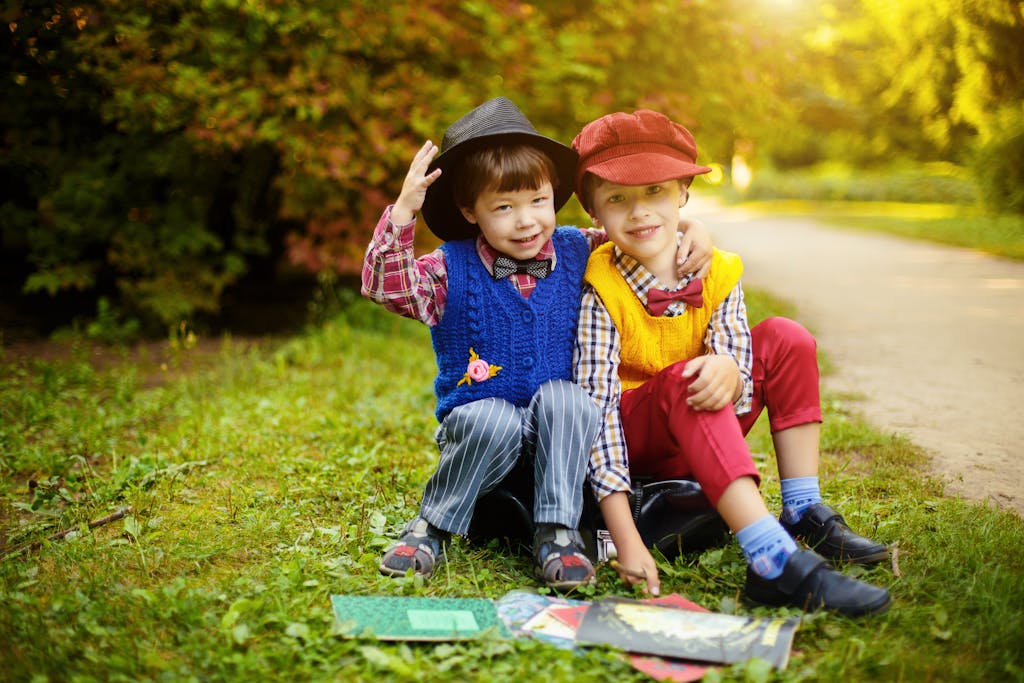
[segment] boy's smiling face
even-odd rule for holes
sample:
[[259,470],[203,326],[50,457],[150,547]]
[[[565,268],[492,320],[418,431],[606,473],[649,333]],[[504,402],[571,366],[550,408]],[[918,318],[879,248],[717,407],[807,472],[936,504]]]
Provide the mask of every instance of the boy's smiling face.
[[463,207],[461,210],[467,221],[478,226],[485,240],[499,252],[517,259],[529,259],[535,257],[541,248],[552,236],[556,223],[553,188],[550,182],[544,181],[539,188],[508,191],[485,190],[477,198],[472,207]]
[[664,182],[646,185],[623,185],[606,181],[599,182],[593,193],[591,204],[591,214],[597,226],[603,228],[610,239],[624,252],[646,266],[670,253],[674,261],[679,217],[679,208],[685,204],[687,194],[676,179]]

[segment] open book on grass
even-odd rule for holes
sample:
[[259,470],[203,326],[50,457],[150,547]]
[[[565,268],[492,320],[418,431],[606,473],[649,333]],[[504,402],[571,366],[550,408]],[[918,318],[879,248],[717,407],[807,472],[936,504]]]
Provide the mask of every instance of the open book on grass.
[[687,609],[620,598],[606,598],[590,605],[583,616],[576,633],[576,643],[586,645],[608,645],[631,652],[706,663],[729,664],[754,658],[767,660],[778,669],[784,668],[788,660],[798,621],[790,618],[748,617]]

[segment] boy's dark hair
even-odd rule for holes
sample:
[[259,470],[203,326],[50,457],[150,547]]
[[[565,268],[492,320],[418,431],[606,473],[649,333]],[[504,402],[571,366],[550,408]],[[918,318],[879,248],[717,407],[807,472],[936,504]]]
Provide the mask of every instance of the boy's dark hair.
[[590,212],[594,193],[600,185],[604,181],[593,173],[587,172],[583,176],[580,182],[578,192],[578,199],[585,211]]
[[504,192],[537,189],[546,181],[551,183],[553,190],[557,188],[559,180],[556,166],[547,154],[530,145],[499,145],[481,148],[468,153],[453,175],[453,193],[456,206],[471,208],[480,194],[489,190]]

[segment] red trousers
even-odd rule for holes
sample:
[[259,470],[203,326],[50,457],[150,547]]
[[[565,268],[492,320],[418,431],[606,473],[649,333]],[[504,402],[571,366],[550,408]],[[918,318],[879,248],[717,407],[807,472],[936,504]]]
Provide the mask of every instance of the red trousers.
[[803,424],[821,421],[819,375],[814,338],[802,325],[786,318],[776,317],[765,320],[752,328],[753,378],[753,404],[750,412],[737,417],[731,404],[716,412],[695,411],[687,405],[689,381],[680,376],[687,361],[681,361],[664,369],[641,386],[624,392],[621,399],[621,416],[628,449],[630,470],[633,475],[660,479],[693,478],[699,483],[714,507],[730,482],[749,475],[759,482],[760,477],[744,438],[763,410],[767,407],[771,431],[775,432]]

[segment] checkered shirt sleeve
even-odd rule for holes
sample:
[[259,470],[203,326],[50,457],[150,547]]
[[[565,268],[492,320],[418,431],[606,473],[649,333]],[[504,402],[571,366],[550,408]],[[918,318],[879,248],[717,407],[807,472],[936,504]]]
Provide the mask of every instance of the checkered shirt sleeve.
[[577,338],[574,354],[575,374],[577,383],[590,394],[605,417],[604,428],[595,439],[588,468],[588,475],[595,494],[601,499],[614,492],[631,490],[625,438],[622,430],[619,407],[621,395],[621,386],[618,376],[618,367],[620,359],[620,340],[618,332],[601,299],[590,286],[585,286],[582,296]]
[[441,318],[447,296],[447,275],[444,255],[439,249],[415,259],[413,242],[415,221],[397,227],[390,222],[390,205],[383,213],[376,227],[365,256],[361,274],[362,294],[390,311],[406,317],[418,320],[430,326],[436,325]]

